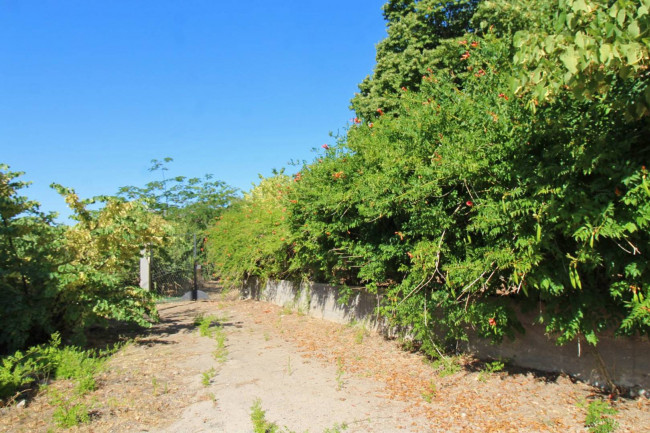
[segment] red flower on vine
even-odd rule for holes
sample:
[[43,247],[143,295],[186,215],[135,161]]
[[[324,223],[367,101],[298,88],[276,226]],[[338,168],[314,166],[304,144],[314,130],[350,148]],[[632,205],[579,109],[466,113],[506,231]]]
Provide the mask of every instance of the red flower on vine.
[[467,40],[464,40],[457,42],[461,45],[465,45],[467,44]]
[[466,200],[466,204],[468,207],[472,207],[474,205],[473,202],[468,200],[467,202]]
[[379,108],[376,110],[379,115],[382,116],[384,115],[384,113],[382,109],[380,108]]
[[327,149],[331,148],[326,144],[323,144],[321,147],[327,150]]
[[474,48],[478,47],[479,43],[477,41],[473,41],[470,45]]
[[495,327],[497,323],[495,318],[489,318],[488,321],[489,325],[493,327]]
[[469,52],[465,52],[460,58],[462,59],[460,60],[466,60],[470,57],[470,53]]
[[498,97],[501,98],[505,99],[506,101],[509,100],[509,97],[503,93],[499,93]]

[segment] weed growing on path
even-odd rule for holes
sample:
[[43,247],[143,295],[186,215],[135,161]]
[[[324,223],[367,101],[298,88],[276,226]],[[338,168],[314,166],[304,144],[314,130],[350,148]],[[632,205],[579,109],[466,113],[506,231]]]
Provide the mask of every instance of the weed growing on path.
[[280,431],[278,425],[270,422],[266,420],[266,411],[263,410],[261,404],[261,399],[257,398],[251,407],[251,420],[253,424],[253,429],[254,433],[279,433]]
[[289,355],[287,362],[287,373],[290,377],[292,375],[293,371],[291,363],[291,358]]
[[[618,427],[618,422],[612,417],[618,413],[618,411],[610,405],[610,403],[601,399],[596,399],[589,403],[586,408],[587,412],[584,424],[590,433],[613,433]],[[583,400],[577,404],[580,407],[585,407],[585,402]]]
[[50,402],[55,408],[52,417],[56,425],[61,428],[70,428],[82,424],[90,422],[90,417],[89,408],[84,404],[78,401],[79,396],[74,396],[67,398],[57,391],[53,389],[49,391]]
[[344,386],[345,382],[343,377],[345,373],[343,362],[341,358],[337,358],[337,368],[336,375],[337,391],[338,391],[342,390],[343,386]]
[[[161,384],[157,379],[157,378],[153,377],[152,379],[153,393],[154,396],[159,396],[159,391]],[[169,391],[167,382],[163,382],[162,385],[162,392],[160,392],[160,394],[167,394]]]
[[358,329],[355,335],[355,343],[358,344],[362,344],[364,339],[367,334],[367,330],[365,328],[362,328]]
[[479,373],[478,380],[482,382],[486,382],[489,375],[502,371],[505,366],[504,362],[498,361],[493,361],[495,362],[486,363],[483,369]]
[[221,363],[225,362],[228,352],[225,345],[226,337],[223,327],[220,323],[224,321],[224,319],[220,317],[212,315],[206,316],[199,314],[194,318],[194,325],[198,327],[200,335],[205,337],[212,338],[216,341],[217,347],[213,353],[213,357],[219,362]]
[[[257,398],[254,402],[251,408],[251,420],[253,424],[253,429],[254,433],[297,433],[285,426],[283,428],[279,427],[276,423],[268,421],[266,418],[266,411],[262,410],[261,399]],[[338,424],[337,422],[333,427],[324,429],[323,433],[341,433],[349,427],[346,423]],[[308,431],[303,432],[308,433]]]
[[322,432],[325,433],[341,433],[348,428],[348,426],[345,422],[341,424],[336,424],[331,428],[327,428]]
[[201,313],[195,317],[194,321],[194,325],[198,327],[200,335],[212,338],[214,329],[210,327],[215,323],[218,325],[221,320],[218,316],[211,315],[205,316]]
[[426,388],[422,393],[422,397],[427,403],[431,403],[434,397],[436,396],[437,392],[437,388],[436,384],[432,381],[431,381]]
[[225,344],[226,336],[221,326],[217,327],[214,331],[214,338],[217,344],[217,348],[215,350],[213,354],[214,358],[220,363],[224,363],[228,354]]
[[449,357],[442,357],[432,362],[432,367],[438,370],[438,375],[442,378],[453,375],[453,374],[457,373],[462,369],[460,361],[460,357],[454,356]]
[[211,369],[207,371],[202,373],[202,385],[207,388],[210,384],[211,379],[216,375],[216,371],[213,367]]

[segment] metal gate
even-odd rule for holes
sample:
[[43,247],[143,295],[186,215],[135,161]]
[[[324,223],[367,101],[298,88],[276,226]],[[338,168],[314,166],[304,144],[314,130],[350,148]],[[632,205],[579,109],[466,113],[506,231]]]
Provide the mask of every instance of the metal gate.
[[140,268],[140,286],[156,294],[162,300],[171,301],[181,299],[197,300],[199,296],[199,290],[205,286],[206,280],[210,279],[210,267],[200,263],[205,260],[202,253],[202,239],[198,239],[196,234],[177,235],[167,248],[156,249],[143,252]]

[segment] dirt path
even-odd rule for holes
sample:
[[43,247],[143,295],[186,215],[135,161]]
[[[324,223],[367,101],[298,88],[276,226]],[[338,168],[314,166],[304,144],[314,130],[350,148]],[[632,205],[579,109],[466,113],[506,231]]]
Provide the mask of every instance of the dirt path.
[[[487,374],[474,371],[479,365],[467,358],[459,371],[436,369],[417,355],[404,352],[397,345],[359,327],[343,326],[288,312],[269,304],[251,301],[222,300],[194,303],[175,303],[160,305],[161,323],[114,356],[101,376],[99,388],[84,398],[92,413],[92,423],[70,429],[81,432],[207,432],[242,433],[252,432],[251,407],[256,399],[260,400],[267,419],[296,432],[319,433],[346,423],[345,432],[584,432],[585,409],[578,405],[593,396],[593,389],[583,384],[575,384],[563,376],[536,376],[529,372]],[[0,410],[0,432],[46,432],[54,426],[51,420],[54,409],[46,392],[42,392],[24,408],[12,407]],[[617,401],[619,432],[650,431],[650,402],[646,399]],[[200,336],[193,322],[199,314],[219,316],[225,338],[225,350],[215,355],[217,339]],[[49,386],[62,392],[72,386],[63,380]]]

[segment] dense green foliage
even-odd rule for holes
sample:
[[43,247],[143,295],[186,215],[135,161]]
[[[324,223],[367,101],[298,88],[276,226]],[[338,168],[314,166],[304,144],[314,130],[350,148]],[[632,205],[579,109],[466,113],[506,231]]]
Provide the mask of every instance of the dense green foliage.
[[208,261],[216,265],[219,275],[224,283],[237,283],[249,277],[267,278],[272,276],[282,278],[289,271],[291,251],[291,237],[287,217],[287,197],[291,184],[290,178],[282,173],[273,177],[264,179],[240,200],[233,203],[227,212],[220,216],[209,233]]
[[168,157],[161,161],[154,159],[149,171],[154,172],[160,172],[163,179],[147,183],[144,187],[128,186],[120,188],[118,195],[130,200],[137,200],[146,204],[148,208],[162,216],[168,221],[180,226],[187,233],[204,233],[206,229],[210,227],[223,208],[227,206],[236,196],[237,190],[220,180],[213,180],[213,175],[209,174],[200,177],[187,178],[183,176],[165,177],[165,173],[169,171],[168,164],[174,161]]
[[[164,219],[169,225],[169,236],[164,248],[153,248],[154,263],[157,269],[171,274],[177,283],[192,280],[194,262],[207,264],[207,253],[203,240],[207,236],[207,231],[214,223],[225,207],[237,199],[238,190],[221,181],[213,179],[213,175],[209,174],[200,177],[187,178],[183,176],[166,177],[172,158],[167,157],[161,161],[154,159],[149,171],[160,174],[162,179],[147,183],[144,187],[130,186],[121,187],[117,195],[130,200],[137,200],[145,204],[148,209]],[[203,272],[209,277],[209,267],[203,266]],[[159,286],[154,290],[160,290]]]
[[[110,318],[135,322],[146,326],[156,315],[152,297],[137,285],[137,265],[141,249],[146,245],[162,245],[166,232],[166,224],[161,218],[147,211],[144,205],[110,197],[82,202],[73,191],[57,186],[74,212],[75,225],[70,227],[54,224],[52,215],[45,215],[39,211],[38,204],[18,194],[27,185],[18,179],[21,173],[9,171],[7,166],[1,165],[0,172],[0,353],[9,353],[47,340],[52,333],[59,331],[67,342],[70,337],[81,338],[86,327]],[[104,204],[99,210],[89,210],[88,205],[92,202]]]
[[93,350],[83,350],[77,347],[69,346],[62,347],[60,334],[54,333],[49,343],[31,347],[25,351],[17,351],[11,355],[3,358],[0,364],[0,399],[12,398],[18,391],[30,388],[35,389],[40,381],[44,379],[73,379],[76,383],[76,392],[82,394],[92,391],[96,386],[95,375],[101,368],[107,356],[114,352],[116,348],[101,351]]
[[387,22],[388,37],[377,45],[376,65],[372,76],[368,76],[359,86],[360,91],[352,100],[352,107],[360,118],[367,119],[377,117],[379,108],[384,112],[392,111],[397,105],[396,95],[402,87],[413,91],[419,88],[422,75],[426,74],[428,68],[435,68],[441,59],[436,54],[436,50],[442,41],[462,35],[470,29],[470,22],[479,0],[456,0],[441,2],[437,0],[390,0],[384,7],[384,16]]
[[[304,165],[285,191],[267,202],[264,218],[246,218],[254,211],[250,204],[233,207],[222,216],[219,249],[227,251],[216,260],[228,278],[237,282],[248,276],[307,278],[347,285],[360,285],[383,298],[381,311],[393,324],[407,326],[428,352],[434,350],[440,334],[464,339],[467,326],[497,340],[520,329],[515,310],[534,308],[546,328],[561,343],[581,337],[595,345],[598,333],[609,327],[624,335],[650,332],[650,273],[645,256],[650,249],[650,191],[647,178],[649,117],[640,100],[646,97],[648,80],[648,5],[642,1],[496,1],[474,2],[390,1],[385,7],[390,36],[379,47],[375,76],[360,85],[362,93],[352,101],[359,117],[345,135],[312,162]],[[588,42],[567,36],[578,29],[590,37]],[[569,52],[579,53],[579,67],[567,56]],[[429,10],[451,18],[443,24]],[[616,21],[604,32],[595,24]],[[427,61],[412,62],[416,52]]]

